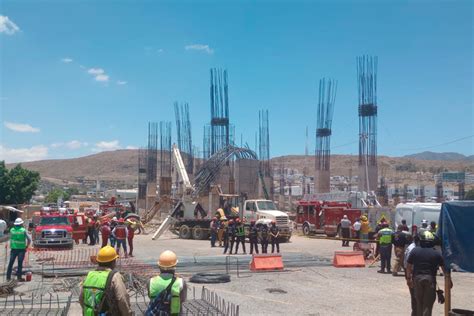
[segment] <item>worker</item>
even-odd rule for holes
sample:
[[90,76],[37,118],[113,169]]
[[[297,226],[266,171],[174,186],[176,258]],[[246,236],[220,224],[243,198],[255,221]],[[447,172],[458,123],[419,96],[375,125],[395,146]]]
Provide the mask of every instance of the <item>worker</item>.
[[10,254],[10,258],[7,270],[7,281],[11,280],[12,269],[16,259],[18,258],[17,273],[17,278],[19,282],[24,282],[25,280],[22,276],[22,272],[24,258],[26,253],[26,249],[31,245],[31,239],[26,230],[23,226],[24,222],[21,218],[16,218],[14,222],[14,226],[10,230],[10,247],[11,249]]
[[7,224],[5,220],[0,215],[0,237],[3,237],[6,229],[7,229]]
[[102,243],[101,247],[105,247],[108,243],[109,238],[111,234],[110,222],[106,221],[101,225],[101,227]]
[[261,244],[262,254],[266,254],[267,252],[268,244],[268,240],[269,236],[268,227],[266,223],[263,223],[261,226],[260,233],[261,237]]
[[[405,272],[405,278],[408,282],[407,273],[408,259],[413,249],[414,249],[419,246],[419,238],[417,233],[416,235],[411,238],[410,234],[411,242],[407,247],[404,254],[404,259],[403,263]],[[411,300],[411,310],[412,308],[411,316],[416,316],[417,314],[417,309],[416,311],[417,306],[416,299],[413,287],[408,286],[410,294]]]
[[225,216],[222,216],[218,221],[218,227],[217,238],[219,243],[219,247],[222,247],[223,245],[223,240],[224,232],[226,227],[225,223],[227,220]]
[[215,217],[211,220],[210,224],[209,229],[210,227],[210,239],[211,247],[215,247],[215,245],[217,237],[218,226],[218,222],[216,217]]
[[254,250],[257,255],[259,253],[258,246],[258,229],[255,224],[257,222],[256,221],[252,219],[250,223],[249,241],[250,243],[250,254],[253,254]]
[[[153,315],[170,315],[175,316],[180,315],[182,303],[186,300],[187,288],[185,280],[176,275],[176,266],[178,262],[176,254],[170,250],[166,250],[160,254],[158,264],[160,270],[160,274],[150,279],[148,286],[148,295],[150,299],[150,304],[147,311],[148,312]],[[164,300],[158,299],[159,295],[167,289],[168,292]]]
[[431,233],[435,234],[437,230],[437,225],[435,221],[431,221],[430,223],[429,230]]
[[94,231],[95,227],[95,223],[94,219],[89,217],[87,221],[87,232],[89,239],[89,245],[91,246],[95,245],[96,240],[95,239],[95,235]]
[[399,224],[397,228],[397,231],[393,234],[392,243],[394,247],[395,260],[393,269],[392,274],[393,276],[397,276],[401,269],[403,265],[404,259],[405,249],[410,243],[409,236],[411,236],[407,232],[403,231],[403,225]]
[[381,268],[378,273],[391,273],[391,263],[392,243],[392,239],[393,231],[389,227],[388,223],[386,221],[382,223],[381,228],[377,234],[377,237],[379,246],[379,250],[381,261]]
[[226,254],[229,249],[229,244],[230,246],[230,250],[229,254],[232,254],[232,251],[235,240],[235,234],[234,221],[231,219],[230,219],[227,224],[227,226],[224,233],[224,250],[223,254]]
[[401,222],[402,230],[406,232],[409,232],[409,229],[405,219],[402,219]]
[[370,227],[367,216],[366,215],[362,215],[361,218],[361,226],[360,233],[362,242],[367,243],[368,243],[368,239],[369,235]]
[[[434,249],[435,236],[429,231],[425,231],[419,234],[420,244],[421,247],[417,247],[412,250],[407,261],[407,284],[410,288],[414,288],[414,292],[417,305],[417,315],[431,315],[434,302],[436,298],[436,290],[437,286],[436,281],[436,275],[440,266],[446,276],[450,272],[445,270],[443,258],[440,252]],[[452,287],[452,282],[447,286]]]
[[239,245],[240,244],[242,244],[243,252],[245,254],[246,254],[245,237],[245,228],[243,224],[240,219],[241,218],[237,218],[236,221],[236,247],[234,255],[238,253]]
[[124,224],[124,221],[125,222],[123,218],[120,218],[116,227],[113,229],[112,234],[116,240],[116,245],[117,253],[120,253],[120,247],[122,246],[124,250],[124,255],[126,259],[128,257],[127,250],[127,246],[128,232],[127,228]]
[[[110,226],[111,231],[113,231],[117,225],[117,217],[113,217],[111,221]],[[110,243],[112,247],[115,247],[116,243],[116,239],[114,235],[112,234],[110,234]]]
[[99,244],[99,237],[100,225],[100,221],[96,215],[95,214],[93,218],[94,220],[94,224],[93,231],[95,243]]
[[340,222],[341,231],[342,235],[342,245],[344,247],[349,247],[350,231],[351,224],[352,224],[347,215],[343,215],[343,217]]
[[360,218],[356,218],[356,219],[352,227],[355,233],[355,235],[354,237],[358,240],[356,241],[360,241],[360,235],[361,223]]
[[270,229],[270,233],[272,248],[272,253],[274,253],[275,247],[276,244],[277,253],[279,253],[280,252],[279,243],[280,230],[279,229],[276,225],[276,221],[274,220],[272,220]]
[[428,221],[425,219],[423,219],[421,224],[421,228],[418,230],[418,234],[422,234],[425,231],[429,231],[428,225]]
[[105,246],[99,250],[96,259],[98,265],[97,269],[88,273],[82,284],[79,300],[84,316],[105,315],[116,315],[127,316],[132,314],[129,296],[121,274],[114,270],[118,256],[114,248],[110,246]]
[[128,220],[126,221],[127,225],[127,231],[128,235],[127,238],[129,249],[129,256],[132,257],[133,257],[133,241],[135,233],[134,224],[134,222],[130,220]]

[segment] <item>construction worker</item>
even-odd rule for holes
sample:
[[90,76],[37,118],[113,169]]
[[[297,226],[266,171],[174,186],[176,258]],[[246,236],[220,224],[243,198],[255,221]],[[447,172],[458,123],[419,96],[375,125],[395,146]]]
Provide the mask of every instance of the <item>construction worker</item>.
[[368,243],[368,239],[369,235],[370,227],[368,219],[366,215],[362,215],[361,218],[361,226],[360,230],[361,238],[362,242],[367,243]]
[[352,227],[355,233],[355,237],[359,242],[360,240],[360,235],[361,223],[360,218],[356,218],[356,219]]
[[409,229],[405,219],[402,219],[401,222],[402,230],[408,232],[409,232]]
[[124,224],[125,222],[123,218],[120,218],[116,227],[113,229],[112,234],[115,237],[116,241],[116,245],[117,253],[120,253],[120,247],[122,246],[124,250],[124,255],[126,259],[128,257],[127,250],[128,229],[127,228]]
[[133,241],[135,233],[134,226],[133,228],[134,224],[131,220],[128,220],[126,221],[127,225],[127,232],[128,234],[127,239],[129,247],[129,256],[132,257],[133,257]]
[[186,300],[187,288],[185,281],[176,275],[176,266],[178,262],[176,254],[173,251],[167,250],[160,254],[158,264],[160,270],[160,274],[150,279],[148,286],[148,295],[151,301],[151,302],[172,283],[170,288],[171,300],[164,299],[167,303],[157,307],[157,310],[153,310],[153,315],[160,315],[164,312],[163,314],[175,316],[180,314],[182,303]]
[[114,270],[118,256],[114,248],[110,246],[105,246],[99,250],[97,257],[98,268],[94,271],[90,271],[82,283],[81,292],[79,297],[79,301],[83,311],[83,316],[108,315],[118,315],[125,316],[132,315],[129,296],[121,274]]
[[0,237],[3,237],[6,229],[7,228],[7,224],[6,222],[0,214]]
[[280,251],[279,246],[279,237],[280,233],[279,229],[276,225],[276,221],[272,220],[270,229],[270,233],[272,248],[272,253],[274,253],[275,247],[276,244],[277,253],[281,252]]
[[89,217],[87,221],[88,222],[87,227],[87,232],[89,239],[89,245],[91,246],[95,245],[96,242],[94,230],[95,230],[95,222],[93,218]]
[[377,234],[377,236],[381,261],[381,269],[376,272],[380,273],[391,273],[391,263],[392,243],[392,239],[393,231],[389,227],[388,223],[386,221],[381,224],[381,228]]
[[267,224],[263,223],[261,226],[260,231],[261,238],[261,242],[262,254],[267,254],[268,242],[269,235],[268,228]]
[[255,220],[251,220],[250,233],[249,232],[250,250],[250,254],[253,254],[255,248],[255,253],[257,254],[259,253],[258,246],[258,229],[255,224],[256,222]]
[[[414,249],[419,246],[419,237],[417,233],[414,237],[413,235],[412,241],[407,247],[404,254],[404,262],[403,262],[405,273],[405,277],[408,284],[407,271],[408,263],[408,259],[413,249]],[[413,287],[408,286],[410,294],[411,300],[411,310],[412,308],[411,316],[416,316],[417,314],[417,306],[416,299]]]
[[431,221],[430,223],[429,230],[431,233],[436,234],[437,229],[437,225],[435,221]]
[[109,238],[111,233],[111,230],[110,225],[108,221],[105,221],[101,226],[101,227],[102,243],[101,247],[105,247],[108,243]]
[[[111,233],[114,230],[117,225],[117,217],[113,217],[111,221],[110,225]],[[112,234],[110,234],[110,243],[112,247],[115,247],[116,243],[116,239],[114,235]]]
[[241,218],[237,218],[236,221],[236,247],[234,255],[235,254],[239,253],[238,252],[240,242],[242,245],[244,255],[245,253],[246,255],[245,236],[245,228],[243,224],[240,219]]
[[223,254],[226,254],[228,249],[230,244],[230,250],[229,254],[232,254],[232,251],[235,240],[235,233],[234,222],[231,218],[228,222],[227,226],[224,233],[224,250]]
[[224,231],[226,227],[225,223],[227,219],[226,219],[225,215],[224,217],[221,217],[218,222],[219,223],[218,227],[217,238],[219,243],[219,247],[222,247],[223,245],[223,241]]
[[96,215],[95,214],[93,218],[94,222],[93,232],[95,243],[99,244],[99,237],[100,225],[100,221]]
[[392,275],[397,276],[400,271],[404,261],[405,248],[411,243],[410,239],[411,235],[404,231],[402,225],[398,225],[397,230],[393,235],[392,242],[394,248],[395,260]]
[[421,228],[418,231],[418,235],[419,233],[421,237],[421,234],[425,231],[429,231],[428,225],[428,221],[425,219],[423,219],[421,224]]
[[26,280],[22,276],[22,271],[24,258],[26,253],[26,250],[29,246],[31,242],[31,239],[27,233],[26,229],[23,227],[24,222],[21,218],[17,218],[14,222],[14,226],[10,230],[10,247],[11,249],[10,254],[10,258],[7,270],[7,281],[11,280],[12,269],[16,259],[18,258],[17,273],[17,277],[18,281],[22,282]]
[[216,217],[215,217],[211,220],[210,225],[210,237],[211,247],[215,247],[215,245],[217,237],[218,226],[218,222]]
[[[410,253],[407,260],[407,284],[410,288],[414,288],[414,292],[417,305],[416,310],[418,315],[431,315],[434,302],[436,298],[436,291],[437,287],[436,280],[436,275],[440,266],[445,275],[450,273],[444,269],[444,262],[441,253],[434,248],[435,237],[430,231],[425,231],[419,234],[420,244],[421,247],[415,247]],[[452,287],[452,281],[448,286]]]
[[343,217],[340,222],[341,231],[342,235],[342,245],[344,247],[349,247],[350,229],[352,224],[347,215],[343,215]]

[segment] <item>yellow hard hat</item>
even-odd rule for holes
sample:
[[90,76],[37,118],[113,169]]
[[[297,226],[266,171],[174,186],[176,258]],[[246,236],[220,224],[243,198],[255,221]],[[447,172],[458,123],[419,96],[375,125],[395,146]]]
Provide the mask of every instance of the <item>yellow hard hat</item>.
[[367,217],[364,215],[362,215],[361,218],[362,221],[367,221]]
[[99,250],[97,257],[97,262],[104,263],[110,262],[118,258],[119,257],[116,251],[113,247],[109,246],[105,246]]
[[167,250],[163,252],[162,252],[159,257],[158,266],[162,268],[171,268],[176,266],[178,262],[176,254],[173,251]]

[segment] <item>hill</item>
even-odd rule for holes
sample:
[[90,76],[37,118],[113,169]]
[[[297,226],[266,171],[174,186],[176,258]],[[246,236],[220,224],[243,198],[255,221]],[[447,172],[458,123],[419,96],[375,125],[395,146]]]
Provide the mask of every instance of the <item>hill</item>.
[[474,161],[474,155],[468,156],[453,152],[445,152],[439,153],[428,151],[404,156],[406,158],[410,158],[422,160],[427,160],[448,161]]
[[[103,152],[79,158],[48,160],[21,163],[24,167],[40,172],[43,179],[50,182],[75,184],[86,180],[93,181],[97,179],[114,184],[114,186],[127,187],[136,185],[137,175],[138,150],[117,150],[115,151]],[[436,160],[407,157],[395,157],[379,156],[379,175],[385,175],[389,184],[394,182],[411,184],[420,183],[433,183],[433,175],[442,171],[461,171],[474,172],[474,161],[462,160]],[[282,167],[302,173],[305,167],[308,175],[313,175],[315,171],[315,156],[293,155],[276,157],[271,160],[274,169]],[[357,175],[358,161],[357,156],[345,155],[332,155],[331,160],[331,175]],[[9,164],[10,168],[16,164]]]

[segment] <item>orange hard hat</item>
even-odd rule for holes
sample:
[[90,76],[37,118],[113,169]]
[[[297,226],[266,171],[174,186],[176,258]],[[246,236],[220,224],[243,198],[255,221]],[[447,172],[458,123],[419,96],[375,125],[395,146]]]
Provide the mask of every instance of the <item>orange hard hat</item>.
[[236,218],[235,222],[236,220],[236,222],[240,222],[240,218]]
[[121,217],[118,221],[118,223],[123,223],[126,221],[122,218]]
[[178,262],[176,254],[173,251],[167,250],[163,252],[162,252],[159,257],[158,266],[162,268],[172,268],[176,266]]

